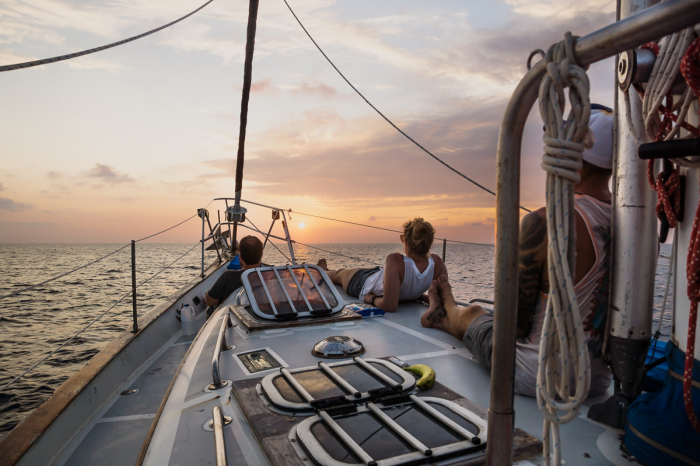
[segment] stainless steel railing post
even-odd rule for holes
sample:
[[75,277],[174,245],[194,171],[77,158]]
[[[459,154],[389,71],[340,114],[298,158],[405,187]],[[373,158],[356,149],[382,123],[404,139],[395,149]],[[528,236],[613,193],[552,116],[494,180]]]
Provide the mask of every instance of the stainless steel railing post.
[[232,346],[227,345],[225,337],[225,332],[231,318],[227,310],[221,323],[212,359],[212,373],[213,383],[208,386],[209,390],[216,390],[225,386],[229,383],[221,380],[219,366],[219,359],[221,351],[226,351],[232,349]]
[[[538,96],[538,89],[545,72],[544,62],[539,62],[529,70],[512,95],[504,115],[499,135],[497,157],[497,217],[496,260],[494,288],[495,304],[490,404],[488,416],[487,464],[493,466],[511,465],[513,458],[513,436],[514,422],[513,399],[518,281],[520,154],[522,137],[527,117]],[[700,0],[669,0],[577,40],[575,46],[575,55],[579,65],[586,66],[637,46],[700,22]]]
[[136,283],[135,255],[135,242],[133,239],[131,242],[131,258],[132,280],[132,296],[133,318],[133,324],[132,333],[138,333],[137,308]]
[[213,409],[213,428],[215,440],[216,458],[216,462],[217,466],[227,466],[227,457],[226,448],[223,429],[224,425],[223,415],[220,407],[216,405]]

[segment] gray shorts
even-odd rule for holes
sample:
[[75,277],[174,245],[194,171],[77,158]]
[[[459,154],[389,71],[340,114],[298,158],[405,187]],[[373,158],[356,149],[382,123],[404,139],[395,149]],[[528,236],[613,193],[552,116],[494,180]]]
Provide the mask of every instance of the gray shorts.
[[378,266],[377,267],[364,269],[359,269],[351,278],[348,284],[346,292],[349,295],[353,297],[358,298],[368,277],[378,272],[382,268]]
[[475,318],[463,336],[463,341],[466,347],[473,355],[479,364],[483,366],[490,373],[491,369],[493,340],[493,313],[488,313]]

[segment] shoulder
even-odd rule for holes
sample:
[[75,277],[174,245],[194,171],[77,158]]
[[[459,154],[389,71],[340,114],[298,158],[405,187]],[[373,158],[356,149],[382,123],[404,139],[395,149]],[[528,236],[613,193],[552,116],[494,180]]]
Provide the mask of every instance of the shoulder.
[[435,265],[435,267],[437,267],[443,264],[442,258],[437,254],[431,253],[430,256],[433,260]]
[[402,254],[398,253],[392,253],[387,255],[386,260],[386,266],[389,267],[394,267],[403,266],[404,261],[404,257]]

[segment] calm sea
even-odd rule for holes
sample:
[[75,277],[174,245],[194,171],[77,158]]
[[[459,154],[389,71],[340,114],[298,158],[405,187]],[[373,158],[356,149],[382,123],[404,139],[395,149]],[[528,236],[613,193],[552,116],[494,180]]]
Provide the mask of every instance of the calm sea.
[[[126,249],[98,263],[51,283],[0,302],[0,387],[64,342],[131,289],[130,248]],[[51,358],[34,369],[0,395],[0,439],[17,424],[50,396],[56,388],[117,336],[130,328],[132,308],[130,295],[87,330]],[[0,244],[0,263],[3,279],[0,283],[0,295],[34,284],[82,265],[119,248],[119,244]],[[448,244],[446,264],[457,299],[493,298],[494,248],[490,246]],[[328,258],[329,268],[366,267],[381,263],[388,253],[401,251],[401,244],[319,244],[313,246],[347,256],[340,256],[299,245],[295,249],[298,260],[313,263],[323,257]],[[199,273],[201,261],[200,249],[196,248],[187,255],[147,283],[137,291],[139,314],[143,314]],[[136,257],[137,283],[147,279],[190,249],[194,244],[138,244]],[[655,321],[659,315],[671,246],[662,245],[655,294]],[[274,247],[267,246],[263,262],[275,264],[288,262]],[[662,333],[671,335],[668,314]],[[206,263],[210,264],[216,254],[209,251]],[[442,244],[432,252],[442,255]],[[287,254],[286,246],[278,245]]]

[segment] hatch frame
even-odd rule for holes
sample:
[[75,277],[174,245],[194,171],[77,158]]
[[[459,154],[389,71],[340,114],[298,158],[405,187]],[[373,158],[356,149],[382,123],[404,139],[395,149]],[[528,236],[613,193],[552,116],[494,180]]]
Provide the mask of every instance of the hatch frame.
[[[346,365],[355,364],[367,371],[376,379],[383,384],[387,392],[393,388],[392,394],[406,393],[415,387],[416,381],[413,375],[392,363],[381,359],[355,357],[355,358],[332,362],[320,361],[318,365],[302,367],[289,370],[283,367],[274,373],[268,375],[261,380],[260,384],[264,394],[272,405],[280,409],[295,412],[312,412],[319,408],[311,403],[322,401],[325,399],[315,399],[301,386],[301,391],[294,385],[299,385],[298,380],[290,381],[289,377],[293,377],[295,373],[307,372],[316,370],[328,377],[340,390],[350,391],[347,387],[351,386],[348,382],[336,374],[338,378],[343,380],[347,385],[337,382],[334,376],[329,376],[327,370]],[[373,390],[362,392],[356,391],[344,396],[333,397],[335,404],[353,404],[378,397],[377,392]],[[278,377],[284,377],[292,388],[298,394],[301,399],[308,399],[304,402],[296,402],[285,399],[274,385],[274,380]],[[378,375],[373,372],[370,363],[378,363],[403,379],[400,384],[377,370]],[[392,380],[393,385],[389,385],[386,379]]]
[[[345,306],[344,300],[324,270],[318,266],[303,263],[291,265],[258,267],[244,271],[241,277],[248,302],[255,315],[262,319],[276,321],[294,319],[300,317],[326,317],[340,312]],[[286,271],[290,273],[295,283],[299,286],[293,270],[305,270],[312,282],[314,288],[319,294],[327,309],[317,311],[312,310],[306,295],[302,294],[305,305],[305,310],[299,310],[293,303],[284,285],[279,272]],[[266,283],[276,283],[281,287],[287,302],[294,311],[290,314],[278,314]],[[251,274],[257,275],[263,286],[264,292],[271,306],[273,314],[268,314],[261,311],[249,280]],[[312,269],[319,272],[323,281],[336,301],[336,306],[331,306],[321,289],[322,283],[317,283],[311,272]],[[277,280],[265,280],[262,273],[272,271]]]
[[[414,401],[417,397],[422,402],[441,405],[475,425],[480,431],[472,438],[479,438],[478,442],[466,438],[460,441],[430,449],[429,456],[419,450],[380,460],[374,460],[360,448],[366,457],[364,464],[368,466],[398,466],[423,463],[427,460],[431,463],[435,463],[445,458],[464,455],[481,450],[486,447],[487,433],[488,429],[486,420],[455,402],[441,398],[433,397],[418,397],[414,395],[404,403],[392,404],[387,406],[378,401],[373,405],[381,411],[411,404],[423,408]],[[366,413],[374,416],[385,429],[392,430],[390,426],[383,421],[367,406],[358,406],[356,412],[348,414],[334,415],[322,410],[317,414],[301,421],[290,432],[290,437],[295,436],[300,446],[311,458],[317,464],[323,466],[359,466],[364,463],[347,463],[333,459],[311,430],[318,422],[326,422],[328,428],[335,432],[334,427],[340,429],[346,436],[347,434],[336,422],[333,428],[324,417],[329,418],[333,421],[345,417]],[[352,452],[351,447],[342,440],[342,435],[338,435],[346,448]]]

